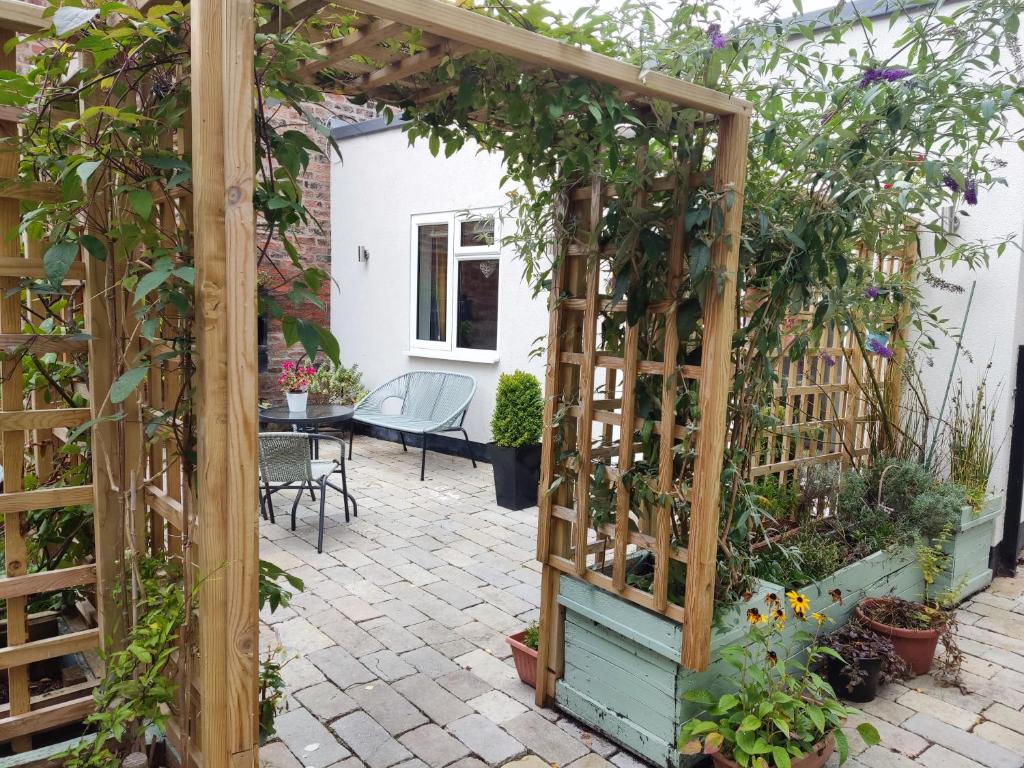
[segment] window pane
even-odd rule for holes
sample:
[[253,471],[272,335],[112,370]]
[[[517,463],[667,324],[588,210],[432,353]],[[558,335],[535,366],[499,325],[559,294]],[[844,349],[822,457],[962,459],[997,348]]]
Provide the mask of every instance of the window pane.
[[457,343],[458,347],[467,349],[496,350],[498,310],[498,287],[499,259],[483,259],[458,261]]
[[494,220],[491,216],[487,218],[465,220],[460,223],[460,247],[476,247],[493,245],[494,239]]
[[448,259],[448,224],[430,224],[418,226],[416,334],[418,340],[443,342],[448,338],[446,333],[448,277],[447,273]]

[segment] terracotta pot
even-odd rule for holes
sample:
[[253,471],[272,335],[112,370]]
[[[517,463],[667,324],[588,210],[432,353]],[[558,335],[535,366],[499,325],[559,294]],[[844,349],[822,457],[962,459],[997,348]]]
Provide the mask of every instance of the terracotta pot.
[[[824,739],[816,744],[812,750],[801,757],[793,759],[791,763],[792,768],[822,768],[833,754],[835,747],[834,736],[830,732]],[[739,764],[721,753],[716,753],[711,756],[713,764],[718,768],[740,768]]]
[[895,627],[880,623],[868,617],[863,609],[863,606],[884,602],[884,599],[870,598],[861,601],[855,608],[855,615],[863,624],[879,634],[889,638],[892,642],[897,653],[910,667],[916,675],[927,674],[931,668],[935,654],[938,640],[938,631],[934,629],[918,630]]
[[532,687],[536,687],[537,673],[537,660],[538,654],[537,650],[530,648],[522,642],[527,631],[523,630],[508,636],[506,640],[511,649],[514,662],[521,681]]

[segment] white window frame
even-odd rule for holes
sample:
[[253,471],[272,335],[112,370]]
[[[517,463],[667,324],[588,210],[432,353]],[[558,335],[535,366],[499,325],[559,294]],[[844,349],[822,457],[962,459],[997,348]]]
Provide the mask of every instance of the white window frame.
[[[457,360],[485,363],[497,363],[501,329],[500,311],[501,303],[500,279],[501,261],[501,241],[499,209],[494,207],[427,214],[419,214],[411,216],[410,239],[410,295],[409,356],[414,357]],[[461,261],[497,260],[499,267],[499,316],[495,350],[485,350],[457,347],[457,292],[458,270]],[[419,227],[434,224],[446,224],[448,228],[448,242],[446,320],[447,341],[442,342],[417,339],[419,247]],[[481,218],[492,218],[494,222],[494,236],[491,244],[480,246],[461,246],[461,222]]]

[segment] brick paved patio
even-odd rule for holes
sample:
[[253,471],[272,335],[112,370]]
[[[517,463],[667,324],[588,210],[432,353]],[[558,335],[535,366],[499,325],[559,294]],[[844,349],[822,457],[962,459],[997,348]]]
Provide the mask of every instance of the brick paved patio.
[[[330,506],[323,554],[316,554],[316,513],[306,498],[295,534],[285,523],[288,495],[278,495],[278,524],[261,523],[261,556],[305,579],[306,589],[289,607],[264,620],[263,646],[281,645],[288,661],[283,671],[289,690],[288,709],[277,719],[279,739],[261,749],[263,763],[280,768],[432,767],[475,768],[518,761],[523,768],[550,764],[588,768],[640,766],[634,758],[561,714],[533,706],[533,690],[518,681],[503,636],[536,619],[539,602],[539,567],[534,558],[535,508],[513,513],[494,506],[489,465],[472,468],[467,460],[429,453],[426,483],[418,480],[419,454],[394,444],[361,438],[349,468],[349,484],[360,504],[360,517],[345,525],[342,509]],[[884,689],[882,697],[862,708],[882,734],[883,746],[863,750],[854,737],[852,768],[1021,768],[1024,761],[1024,579],[999,579],[989,591],[971,600],[961,612],[965,679],[972,692],[967,697],[926,677]]]

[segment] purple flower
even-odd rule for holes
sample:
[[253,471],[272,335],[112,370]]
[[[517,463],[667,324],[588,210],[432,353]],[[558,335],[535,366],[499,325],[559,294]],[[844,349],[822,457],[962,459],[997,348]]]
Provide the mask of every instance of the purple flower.
[[879,295],[879,290],[875,285],[871,285],[865,288],[864,293],[865,297],[869,299],[876,299]]
[[713,49],[718,50],[724,48],[727,42],[727,38],[722,34],[720,24],[716,23],[711,23],[708,28],[707,33],[708,38]]
[[878,355],[887,360],[892,358],[894,354],[892,348],[888,346],[887,338],[884,334],[878,333],[870,333],[865,346],[868,351]]
[[948,172],[943,175],[942,184],[955,194],[959,193],[961,190],[959,183]]
[[967,204],[973,206],[977,204],[978,200],[977,180],[973,177],[968,177],[965,182],[964,195],[964,199]]
[[909,77],[911,73],[907,70],[902,68],[872,68],[863,73],[860,83],[860,87],[864,88],[877,82],[883,81],[888,82],[894,82]]
[[826,366],[830,368],[836,366],[836,359],[830,354],[826,352],[822,352],[820,356]]

